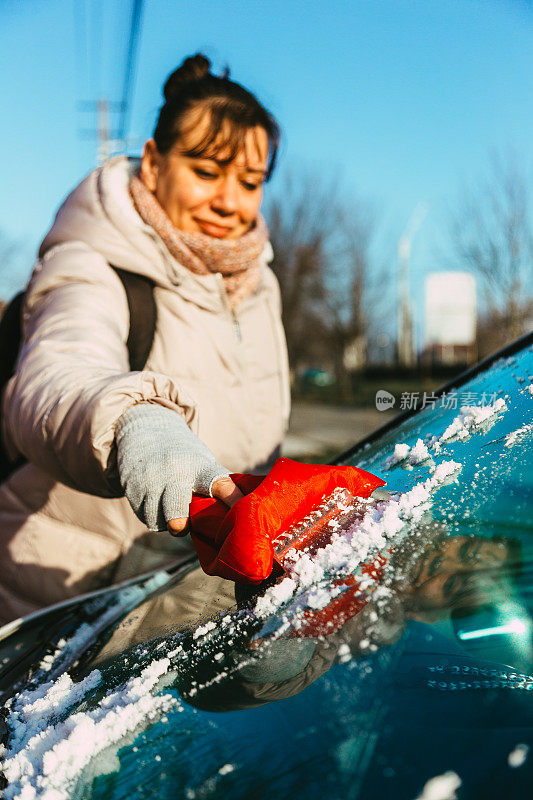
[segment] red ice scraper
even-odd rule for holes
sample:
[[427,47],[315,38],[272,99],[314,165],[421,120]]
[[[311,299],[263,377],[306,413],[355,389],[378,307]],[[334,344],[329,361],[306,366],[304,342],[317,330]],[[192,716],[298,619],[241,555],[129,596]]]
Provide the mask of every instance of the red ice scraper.
[[[285,558],[291,550],[316,549],[325,543],[338,523],[344,524],[360,513],[352,498],[368,498],[376,488],[384,485],[384,481],[370,473],[354,467],[344,466],[338,467],[304,464],[280,457],[266,476],[255,476],[247,474],[232,474],[232,479],[245,496],[230,510],[222,501],[195,495],[190,505],[191,535],[202,567],[207,574],[245,583],[259,583],[269,577],[274,569],[281,574]],[[317,509],[336,489],[347,490],[348,494],[337,493],[328,506]]]

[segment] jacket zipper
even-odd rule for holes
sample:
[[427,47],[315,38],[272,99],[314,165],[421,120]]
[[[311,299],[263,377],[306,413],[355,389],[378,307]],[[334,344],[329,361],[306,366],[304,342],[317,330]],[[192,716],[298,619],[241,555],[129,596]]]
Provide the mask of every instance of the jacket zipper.
[[216,277],[219,284],[219,289],[222,301],[225,308],[231,321],[235,338],[240,344],[242,341],[242,336],[240,323],[234,311],[230,308],[227,297],[222,275],[220,273],[216,273]]
[[271,299],[267,298],[266,304],[271,321],[277,355],[278,371],[278,381],[282,416],[284,421],[284,433],[286,433],[291,407],[290,386],[288,385],[284,376],[288,374],[288,368],[285,339],[284,334],[280,332],[280,327],[281,323],[272,305]]
[[235,336],[238,342],[241,343],[242,341],[242,337],[240,324],[234,312],[232,312],[233,328]]
[[[218,282],[220,294],[223,306],[226,310],[232,325],[233,332],[238,346],[236,352],[242,370],[243,380],[243,388],[247,396],[248,407],[252,410],[253,406],[252,399],[250,395],[250,389],[245,356],[242,348],[239,346],[242,342],[242,333],[240,323],[234,311],[230,308],[222,275],[216,272],[216,278]],[[254,420],[252,420],[251,425],[248,426],[247,435],[249,446],[250,458],[254,452],[254,436],[252,432],[255,430]]]

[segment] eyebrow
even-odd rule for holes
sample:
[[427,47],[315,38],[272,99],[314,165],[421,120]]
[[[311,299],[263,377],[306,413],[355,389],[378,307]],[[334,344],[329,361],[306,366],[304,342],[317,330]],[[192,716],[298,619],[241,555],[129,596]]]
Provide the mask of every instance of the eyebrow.
[[[218,159],[212,156],[205,154],[197,156],[188,156],[198,160],[206,160],[211,161],[222,167],[230,163],[234,159]],[[243,170],[247,172],[257,173],[257,174],[265,176],[267,173],[267,169],[261,169],[248,166],[244,164]]]
[[[262,169],[255,168],[245,165],[242,166],[243,171],[255,173],[262,175],[266,175],[266,170]],[[224,161],[216,159],[210,159],[215,161],[219,165],[225,165],[231,163],[227,161]]]

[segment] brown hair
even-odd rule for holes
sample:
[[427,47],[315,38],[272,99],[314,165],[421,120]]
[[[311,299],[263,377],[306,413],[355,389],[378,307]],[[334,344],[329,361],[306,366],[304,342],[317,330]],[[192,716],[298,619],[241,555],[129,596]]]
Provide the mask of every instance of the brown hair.
[[[262,127],[267,134],[269,145],[269,157],[266,180],[270,178],[274,168],[280,137],[280,129],[272,114],[264,108],[253,94],[239,84],[229,79],[229,69],[219,76],[211,74],[211,63],[202,53],[189,57],[167,78],[163,91],[165,102],[160,111],[153,136],[160,154],[167,154],[182,135],[185,115],[194,107],[202,106],[209,111],[210,119],[205,135],[185,155],[193,157],[210,156],[219,150],[228,149],[228,162],[232,160],[242,146],[245,134],[250,129]],[[231,124],[224,127],[225,120]]]

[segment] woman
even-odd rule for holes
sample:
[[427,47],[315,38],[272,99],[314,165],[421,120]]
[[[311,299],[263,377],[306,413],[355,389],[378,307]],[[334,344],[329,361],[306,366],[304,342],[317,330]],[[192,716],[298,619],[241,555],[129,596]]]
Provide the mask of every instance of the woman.
[[[153,530],[184,534],[192,491],[215,495],[231,506],[241,495],[229,477],[230,471],[265,471],[276,456],[289,413],[288,370],[277,283],[267,263],[271,255],[265,223],[259,213],[263,184],[272,174],[279,135],[277,124],[251,93],[225,76],[214,76],[204,55],[187,58],[164,84],[165,100],[153,136],[145,145],[140,163],[123,157],[112,159],[87,177],[66,199],[40,249],[39,258],[26,293],[23,343],[16,371],[4,394],[5,439],[12,456],[20,452],[29,460],[0,489],[0,554],[3,566],[0,590],[0,623],[60,600],[143,572],[191,553],[188,541],[147,533]],[[130,372],[126,345],[130,321],[124,286],[110,265],[152,279],[157,320],[152,348],[143,372]]]

